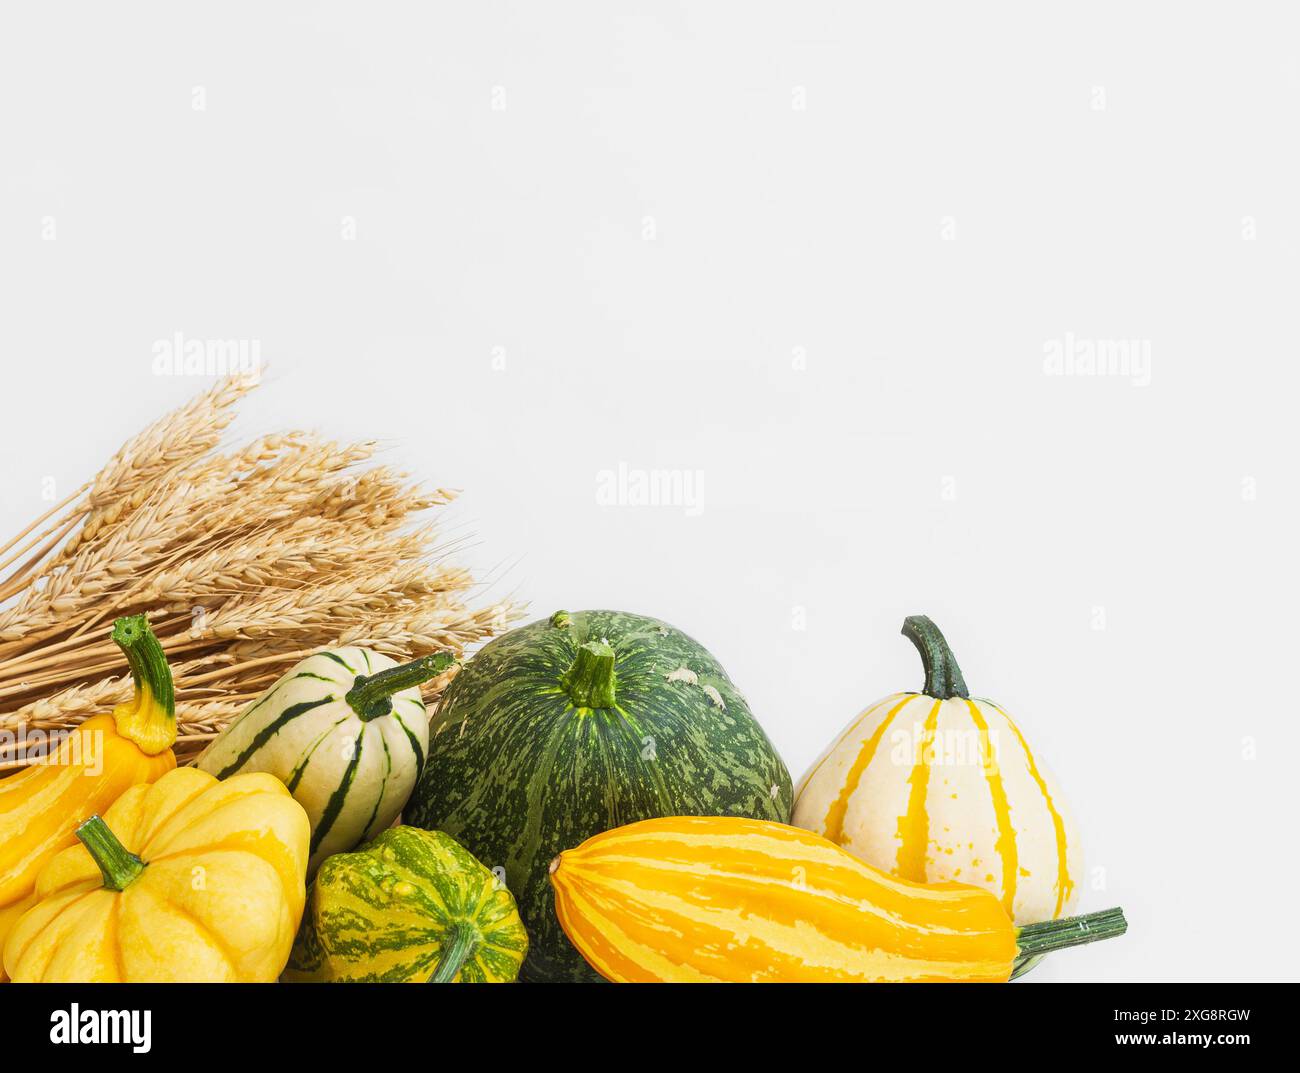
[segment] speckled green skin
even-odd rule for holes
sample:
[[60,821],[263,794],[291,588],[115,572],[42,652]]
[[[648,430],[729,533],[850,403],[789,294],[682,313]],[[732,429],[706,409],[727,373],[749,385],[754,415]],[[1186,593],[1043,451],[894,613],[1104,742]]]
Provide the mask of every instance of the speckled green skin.
[[307,905],[283,979],[288,982],[426,982],[447,953],[455,928],[467,929],[472,937],[469,955],[454,976],[457,983],[514,982],[529,942],[512,897],[495,876],[447,834],[398,825],[355,852],[328,856],[310,889]]
[[[453,681],[431,723],[429,759],[404,814],[404,822],[449,832],[490,868],[503,867],[530,936],[529,952],[521,977],[534,981],[579,981],[599,979],[565,937],[555,915],[547,868],[555,855],[605,830],[646,818],[675,815],[743,816],[789,823],[793,789],[788,771],[724,671],[708,652],[683,633],[657,620],[619,612],[589,611],[531,623],[487,644]],[[615,650],[615,708],[575,709],[560,682],[587,641],[605,641]],[[682,667],[695,674],[697,682],[667,680]]]

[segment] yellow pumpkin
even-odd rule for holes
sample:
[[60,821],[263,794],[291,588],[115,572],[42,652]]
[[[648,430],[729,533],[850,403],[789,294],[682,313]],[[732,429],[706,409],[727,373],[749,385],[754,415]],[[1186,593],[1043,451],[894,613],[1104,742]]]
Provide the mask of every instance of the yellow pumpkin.
[[1067,916],[1077,902],[1077,880],[1084,866],[1078,836],[1058,790],[1010,717],[993,701],[971,698],[957,663],[939,629],[926,616],[907,617],[902,631],[920,650],[926,674],[924,691],[894,694],[872,705],[859,715],[808,771],[797,786],[793,822],[826,837],[871,864],[903,879],[931,883],[955,881],[980,886],[996,894],[1015,923],[1025,924]]
[[57,852],[75,844],[74,830],[81,819],[107,808],[131,785],[151,782],[176,767],[171,746],[175,737],[173,684],[164,654],[144,615],[123,617],[114,624],[111,637],[126,657],[134,679],[134,699],[117,706],[112,713],[94,716],[72,730],[53,754],[0,781],[0,948],[12,924],[32,902],[37,874]]
[[1123,934],[1127,927],[1121,909],[1016,928],[992,893],[963,884],[922,885],[891,877],[817,835],[788,825],[734,817],[672,817],[642,821],[602,833],[559,855],[549,866],[557,916],[568,938],[597,971],[614,982],[1003,982],[1028,961],[1047,952]]
[[279,780],[263,772],[238,775],[222,782],[195,768],[173,769],[153,784],[130,787],[102,816],[88,818],[76,831],[81,842],[54,856],[36,879],[36,903],[15,922],[2,950],[6,972],[17,982],[272,982],[285,967],[304,906],[310,825],[305,812]]

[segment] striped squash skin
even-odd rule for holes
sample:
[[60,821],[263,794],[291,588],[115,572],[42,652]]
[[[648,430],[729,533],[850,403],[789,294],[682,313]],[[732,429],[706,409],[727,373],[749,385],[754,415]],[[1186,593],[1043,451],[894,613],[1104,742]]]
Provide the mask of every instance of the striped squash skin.
[[[565,627],[541,619],[487,644],[451,683],[431,723],[429,761],[404,816],[406,822],[448,831],[489,867],[504,866],[507,883],[518,901],[532,943],[522,977],[532,981],[592,980],[596,975],[565,938],[554,913],[546,869],[555,854],[609,828],[652,816],[683,814],[751,816],[788,822],[792,798],[789,773],[718,661],[687,635],[655,619],[617,612],[572,612]],[[615,652],[616,708],[575,708],[560,683],[583,643],[605,639]]]
[[308,907],[283,979],[287,982],[425,982],[437,966],[452,923],[465,922],[478,932],[479,942],[453,982],[494,983],[515,981],[529,944],[512,896],[493,874],[447,834],[403,826],[389,829],[358,852],[334,855],[323,864],[310,891]]
[[1083,867],[1080,839],[1054,782],[1003,708],[985,699],[954,697],[943,700],[910,691],[886,697],[860,714],[799,781],[793,823],[822,835],[879,868],[905,879],[927,883],[960,882],[981,886],[995,894],[1018,926],[1068,916],[1078,900],[1078,880]]
[[428,717],[418,686],[395,694],[390,714],[364,722],[343,698],[359,676],[374,674],[398,665],[390,657],[355,646],[316,653],[293,667],[266,694],[236,718],[200,756],[196,766],[222,779],[241,771],[269,772],[283,781],[312,821],[310,876],[330,854],[349,850],[389,826],[401,811],[424,763],[428,739]]
[[893,878],[810,832],[776,823],[735,818],[677,817],[644,821],[601,834],[560,855],[551,867],[557,915],[567,935],[602,976],[616,982],[1000,982],[1008,979],[1018,952],[1015,929],[995,897],[982,889],[958,884],[924,886]]

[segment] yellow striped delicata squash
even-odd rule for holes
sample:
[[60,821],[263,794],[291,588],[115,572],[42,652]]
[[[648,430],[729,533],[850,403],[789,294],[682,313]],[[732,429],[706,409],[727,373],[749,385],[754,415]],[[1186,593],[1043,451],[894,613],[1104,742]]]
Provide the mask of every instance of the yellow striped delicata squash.
[[970,696],[956,661],[938,627],[926,616],[907,617],[901,632],[918,647],[925,669],[924,691],[893,694],[865,709],[810,768],[797,787],[793,823],[818,833],[875,866],[906,880],[931,883],[954,881],[980,886],[996,894],[1004,910],[1019,925],[1068,916],[1077,902],[1077,880],[1083,868],[1080,841],[1059,792],[1012,719],[996,702]]
[[1123,934],[1127,927],[1121,909],[1111,909],[1081,917],[1015,927],[995,894],[964,884],[921,885],[890,876],[814,833],[779,823],[735,817],[672,817],[646,820],[602,833],[559,855],[549,866],[557,916],[568,938],[598,972],[616,982],[1004,982],[1030,959],[1051,951]]

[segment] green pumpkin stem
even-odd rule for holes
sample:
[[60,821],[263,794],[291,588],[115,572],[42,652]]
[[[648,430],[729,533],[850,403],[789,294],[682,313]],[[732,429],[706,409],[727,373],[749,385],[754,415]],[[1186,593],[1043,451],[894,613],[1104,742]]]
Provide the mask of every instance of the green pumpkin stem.
[[441,946],[439,960],[427,982],[432,983],[449,983],[453,982],[465,963],[474,953],[480,942],[480,935],[478,929],[468,922],[456,921],[448,927],[445,940]]
[[104,888],[119,892],[125,889],[145,870],[146,864],[137,856],[126,849],[99,815],[93,815],[77,827],[75,834],[85,847],[102,873]]
[[1017,943],[1021,957],[1033,957],[1057,950],[1089,943],[1123,935],[1127,929],[1127,923],[1121,908],[1117,907],[1074,917],[1040,922],[1020,928],[1017,933]]
[[445,672],[457,661],[451,652],[439,652],[419,658],[406,664],[390,668],[369,676],[359,675],[345,697],[346,701],[364,722],[387,715],[392,709],[392,694],[417,686]]
[[604,641],[590,641],[579,647],[573,664],[563,677],[561,683],[575,707],[593,709],[614,707],[616,702],[615,684],[616,678],[614,667],[615,657],[613,649]]
[[968,698],[969,693],[958,665],[943,635],[938,628],[926,615],[916,615],[905,618],[901,633],[915,645],[922,658],[925,674],[924,694],[937,699]]

